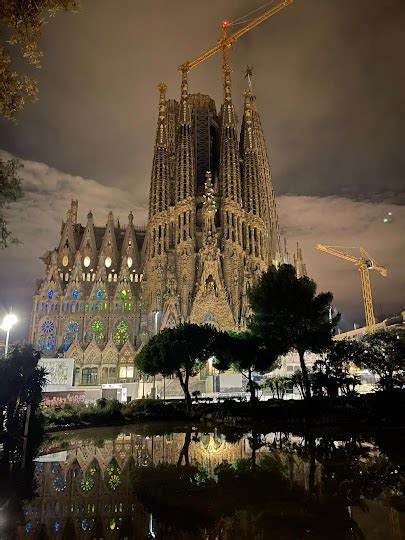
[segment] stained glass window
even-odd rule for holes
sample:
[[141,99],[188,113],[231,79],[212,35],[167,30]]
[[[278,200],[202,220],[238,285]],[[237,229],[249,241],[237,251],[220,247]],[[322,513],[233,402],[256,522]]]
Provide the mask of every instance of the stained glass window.
[[49,334],[54,333],[55,329],[55,327],[53,321],[49,320],[45,320],[42,324],[41,327],[41,331],[45,334]]
[[37,341],[37,348],[40,350],[44,350],[46,345],[46,337],[43,335],[39,335]]
[[54,295],[54,293],[53,289],[49,289],[47,295],[49,299],[52,299]]
[[75,321],[72,321],[67,324],[67,328],[68,332],[77,332],[79,329],[79,323]]
[[107,470],[108,484],[111,489],[115,491],[120,485],[121,483],[121,477],[122,473],[120,468],[115,464],[111,463],[107,468]]
[[78,336],[80,326],[78,322],[74,321],[71,321],[67,323],[66,329],[66,333],[64,334],[63,341],[63,348],[65,351],[69,349],[70,346],[75,339],[78,340],[79,338],[79,334]]
[[115,329],[113,339],[116,344],[121,345],[125,343],[129,338],[129,329],[128,325],[125,321],[121,320],[122,321],[119,321]]
[[44,350],[46,349],[51,350],[55,349],[56,344],[55,329],[55,325],[53,321],[49,320],[45,320],[40,326],[39,335],[37,339],[37,346],[39,350]]
[[99,319],[95,319],[91,324],[91,328],[96,338],[100,339],[104,339],[104,322]]
[[50,335],[48,336],[47,345],[47,349],[49,350],[53,350],[55,349],[56,339],[54,335]]
[[103,297],[103,292],[102,290],[98,290],[97,289],[96,296],[98,299],[102,299]]
[[78,299],[79,293],[80,292],[76,289],[73,289],[72,293],[72,297],[75,299]]
[[127,292],[124,288],[120,293],[120,296],[122,300],[125,300],[127,297]]

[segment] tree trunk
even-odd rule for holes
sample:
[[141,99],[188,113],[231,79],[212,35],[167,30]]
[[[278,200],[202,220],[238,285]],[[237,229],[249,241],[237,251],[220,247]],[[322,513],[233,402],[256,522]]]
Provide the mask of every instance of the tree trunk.
[[305,391],[304,399],[310,399],[311,397],[311,390],[308,373],[304,357],[304,351],[300,350],[298,350],[299,357],[301,370],[303,378],[303,380]]
[[189,374],[186,372],[184,380],[180,370],[178,370],[177,375],[181,386],[185,396],[186,408],[188,414],[192,413],[191,412],[192,406],[192,401],[188,386],[189,378]]
[[316,468],[315,453],[316,449],[315,438],[311,435],[309,438],[309,443],[308,447],[309,453],[309,474],[308,483],[309,493],[313,494],[315,490],[315,482]]
[[185,434],[185,437],[182,449],[181,449],[177,463],[177,466],[181,466],[184,457],[185,464],[186,466],[190,466],[189,455],[189,449],[191,441],[191,427],[190,427]]
[[249,388],[250,396],[250,402],[252,405],[255,404],[256,400],[256,391],[252,378],[252,370],[250,369],[249,368],[248,373]]

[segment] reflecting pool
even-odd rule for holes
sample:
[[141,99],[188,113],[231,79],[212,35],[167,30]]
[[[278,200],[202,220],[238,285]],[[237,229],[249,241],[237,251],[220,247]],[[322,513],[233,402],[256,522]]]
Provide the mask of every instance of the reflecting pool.
[[400,540],[405,535],[405,486],[403,441],[397,433],[374,438],[296,435],[285,433],[261,433],[255,430],[240,431],[193,426],[154,426],[128,426],[120,428],[98,428],[52,435],[43,443],[32,466],[21,481],[33,483],[33,498],[23,501],[24,494],[18,512],[11,512],[12,503],[0,509],[0,538],[123,539],[271,539],[369,539]]

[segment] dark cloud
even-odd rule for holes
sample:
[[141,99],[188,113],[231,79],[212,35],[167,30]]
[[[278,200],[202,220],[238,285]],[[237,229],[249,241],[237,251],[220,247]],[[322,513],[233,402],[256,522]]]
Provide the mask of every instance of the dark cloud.
[[[254,85],[269,145],[276,194],[339,195],[358,200],[388,200],[405,204],[404,178],[405,156],[403,149],[405,114],[403,91],[405,84],[405,2],[401,0],[296,0],[280,13],[239,40],[232,50],[234,98],[240,110],[244,82],[242,71],[247,63],[254,66]],[[16,127],[0,121],[2,147],[15,154],[85,177],[96,178],[104,184],[136,190],[136,202],[144,204],[147,198],[157,109],[157,82],[168,82],[170,97],[179,97],[179,78],[177,66],[216,42],[222,19],[233,20],[263,4],[263,0],[209,0],[205,2],[128,0],[84,0],[78,15],[63,14],[53,19],[43,34],[44,63],[39,75],[41,100],[22,114]],[[190,72],[190,91],[212,94],[219,106],[222,98],[220,60],[217,56]]]

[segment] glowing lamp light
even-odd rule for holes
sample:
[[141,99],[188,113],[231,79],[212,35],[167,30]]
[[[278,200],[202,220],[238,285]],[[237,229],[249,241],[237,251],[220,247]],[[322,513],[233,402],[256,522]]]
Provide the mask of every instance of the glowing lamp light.
[[3,320],[1,327],[6,333],[5,349],[4,353],[4,357],[6,358],[8,353],[9,343],[10,332],[13,326],[17,323],[18,319],[15,314],[14,315],[10,309],[10,313],[6,314]]
[[230,26],[231,26],[231,22],[228,20],[224,20],[222,24],[222,28],[226,28]]
[[1,327],[4,331],[9,332],[13,326],[17,323],[18,319],[16,315],[12,313],[8,313],[4,318]]

